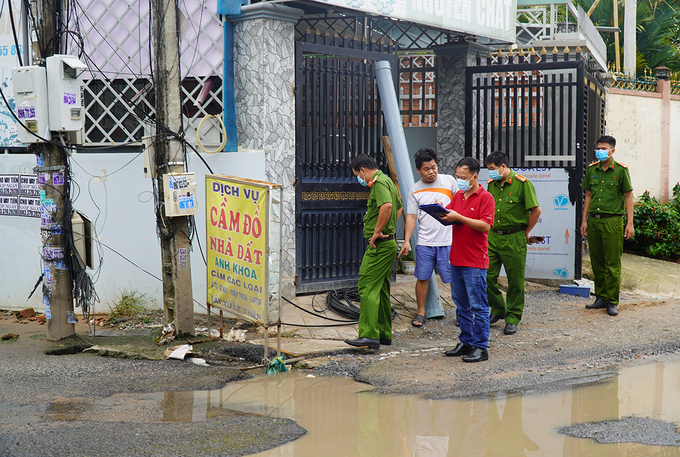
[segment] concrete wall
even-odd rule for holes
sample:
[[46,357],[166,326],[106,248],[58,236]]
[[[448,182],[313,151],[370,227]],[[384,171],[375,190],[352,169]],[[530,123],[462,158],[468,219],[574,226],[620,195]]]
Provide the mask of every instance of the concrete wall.
[[[662,200],[665,192],[672,197],[672,188],[680,179],[680,129],[673,126],[680,125],[680,97],[669,95],[669,109],[664,111],[663,94],[617,89],[610,89],[607,96],[606,127],[607,134],[614,136],[617,140],[615,159],[629,167],[633,188],[633,194],[637,198],[646,190],[653,196]],[[668,189],[664,189],[664,166],[666,166]],[[668,163],[664,163],[664,147],[669,148],[666,155]],[[668,141],[664,142],[664,135],[668,135]]]
[[[615,159],[629,167],[635,197],[639,196],[646,190],[658,198],[661,193],[661,128],[662,100],[660,94],[634,91],[630,94],[617,93],[610,90],[607,99],[607,107],[606,118],[607,134],[614,136],[617,140]],[[587,145],[590,149],[594,145]]]
[[[102,243],[108,246],[102,249],[103,261],[95,288],[103,304],[96,305],[95,311],[107,311],[105,303],[113,301],[121,290],[134,290],[145,294],[151,306],[162,310],[162,283],[139,268],[161,278],[160,246],[157,238],[151,180],[143,177],[143,155],[126,153],[106,154],[101,153],[83,154],[74,153],[71,157],[74,181],[74,207],[92,219]],[[42,271],[40,253],[41,244],[39,218],[0,216],[0,258],[4,259],[0,278],[0,308],[18,309],[28,307],[44,311],[40,286],[31,299],[26,299]],[[265,158],[263,152],[255,153],[220,153],[203,156],[215,173],[260,180],[265,180]],[[205,253],[205,176],[207,169],[194,153],[189,153],[189,170],[197,173],[199,209],[196,218],[197,236]],[[206,268],[195,238],[191,255],[193,298],[200,303],[205,303],[206,281]],[[13,173],[31,174],[36,158],[29,154],[0,154],[0,174]],[[110,249],[117,251],[139,267],[134,266]],[[205,312],[204,308],[195,304],[195,312]]]
[[673,198],[672,190],[673,186],[680,182],[680,97],[671,96],[670,107],[670,128],[669,143],[670,147],[669,154],[669,196]]

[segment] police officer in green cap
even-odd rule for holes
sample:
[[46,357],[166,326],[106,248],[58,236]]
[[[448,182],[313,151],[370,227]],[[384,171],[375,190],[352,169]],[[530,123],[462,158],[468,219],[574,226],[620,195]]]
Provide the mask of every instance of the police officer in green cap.
[[[485,161],[491,178],[488,182],[488,191],[493,195],[495,202],[495,223],[489,234],[489,268],[487,274],[487,293],[490,309],[490,325],[501,319],[505,319],[504,334],[509,335],[516,333],[524,309],[524,283],[527,249],[531,231],[538,222],[541,211],[533,184],[525,177],[516,173],[509,168],[507,155],[499,150],[488,155]],[[498,286],[498,277],[502,266],[504,266],[508,282],[507,303],[503,298]]]
[[352,171],[361,185],[370,188],[367,211],[364,217],[364,228],[363,232],[367,245],[359,272],[358,291],[361,299],[358,338],[353,340],[346,338],[345,343],[353,346],[379,350],[380,345],[390,345],[392,336],[391,317],[390,282],[393,266],[398,249],[395,239],[396,222],[403,208],[398,189],[391,179],[379,170],[374,159],[366,154],[358,154],[351,164]]
[[[595,302],[586,306],[587,309],[607,309],[608,314],[612,316],[618,315],[618,311],[621,271],[621,259],[623,248],[623,240],[631,238],[634,234],[632,185],[627,167],[623,164],[616,162],[612,157],[615,151],[616,141],[612,136],[603,136],[597,140],[595,153],[598,160],[589,165],[582,183],[582,188],[586,190],[582,225],[580,229],[582,236],[587,236],[593,273],[595,278]],[[627,223],[624,229],[623,214],[627,214]]]

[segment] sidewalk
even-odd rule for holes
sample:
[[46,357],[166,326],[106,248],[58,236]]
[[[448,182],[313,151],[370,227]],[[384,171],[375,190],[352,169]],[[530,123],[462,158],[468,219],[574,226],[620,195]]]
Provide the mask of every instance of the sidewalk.
[[[282,325],[282,350],[292,356],[351,348],[343,341],[348,338],[355,339],[358,335],[358,323],[353,325],[333,327],[300,327],[292,325]],[[393,320],[392,325],[393,333],[416,330],[411,324],[416,311],[415,294],[415,276],[398,274],[396,282],[391,285],[392,305],[398,316]],[[315,325],[333,325],[337,323],[310,314],[300,310],[284,300],[281,307],[281,321],[288,324]],[[326,292],[315,295],[296,296],[293,300],[298,306],[315,313],[334,319],[344,319],[331,310],[318,313],[313,310],[312,301],[316,310],[322,310],[326,308]],[[441,283],[437,276],[442,305],[446,315],[449,316],[454,308],[451,298],[450,285]],[[270,339],[270,347],[275,347],[277,341]],[[252,342],[262,343],[261,338]]]
[[[680,294],[680,264],[637,256],[625,253],[622,258],[622,293],[629,298],[663,299],[673,297]],[[344,339],[357,337],[357,325],[338,327],[299,327],[285,324],[282,329],[282,350],[292,355],[301,355],[350,348],[344,343]],[[416,309],[415,298],[415,278],[411,275],[397,275],[397,281],[391,285],[392,304],[398,315],[393,324],[393,332],[418,331],[410,325]],[[304,312],[283,301],[281,312],[281,319],[283,323],[309,325],[331,325],[335,323]],[[298,306],[313,312],[312,300],[316,309],[326,309],[326,293],[315,295],[298,296],[293,300]],[[451,299],[450,286],[439,281],[438,276],[440,296],[447,318],[452,316],[455,308]],[[592,272],[589,255],[584,253],[583,266],[583,277],[592,279]],[[319,314],[335,319],[343,318],[329,310]],[[527,280],[526,290],[545,287]],[[270,340],[270,345],[275,346],[275,341]]]

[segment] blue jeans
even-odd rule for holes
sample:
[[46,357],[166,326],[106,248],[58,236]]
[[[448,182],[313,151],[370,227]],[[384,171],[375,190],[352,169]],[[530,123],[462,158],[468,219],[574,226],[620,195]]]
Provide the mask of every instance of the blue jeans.
[[486,269],[467,267],[460,267],[451,265],[451,286],[452,298],[456,305],[456,316],[461,332],[459,339],[464,344],[485,350],[488,350],[489,326],[489,306],[486,293],[487,292]]

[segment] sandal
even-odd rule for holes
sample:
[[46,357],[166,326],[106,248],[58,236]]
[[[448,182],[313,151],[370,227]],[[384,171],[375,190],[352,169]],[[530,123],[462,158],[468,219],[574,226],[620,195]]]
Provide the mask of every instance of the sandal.
[[425,323],[425,319],[424,315],[418,314],[417,313],[414,319],[413,318],[412,324],[413,326],[418,328],[423,326]]

